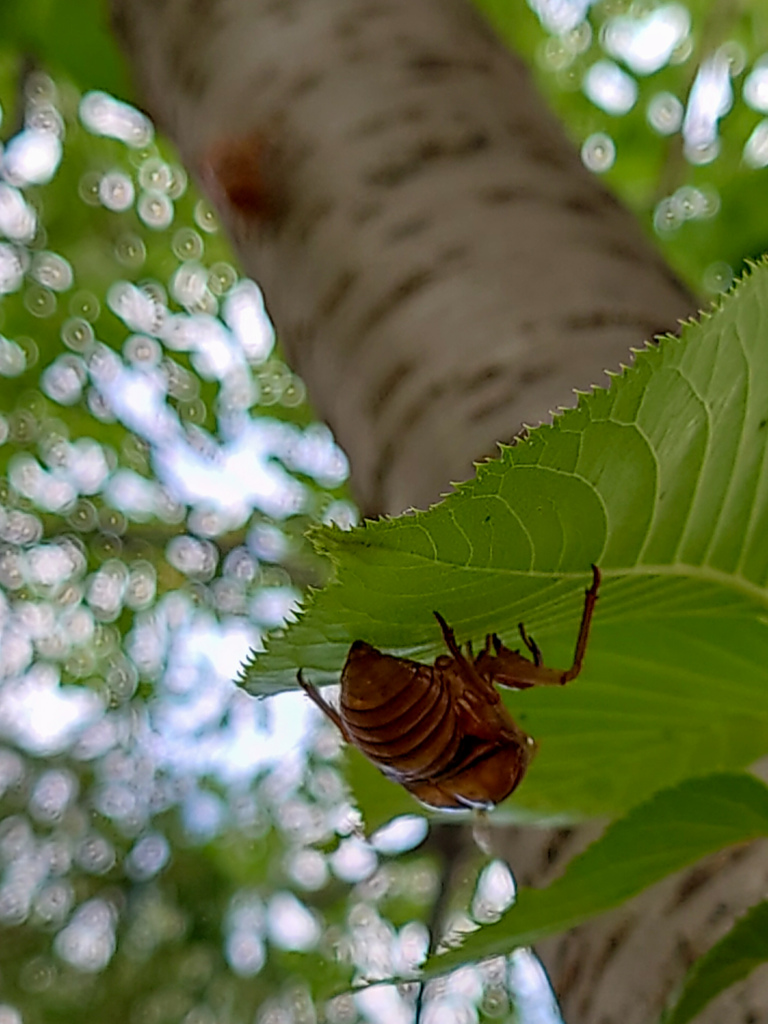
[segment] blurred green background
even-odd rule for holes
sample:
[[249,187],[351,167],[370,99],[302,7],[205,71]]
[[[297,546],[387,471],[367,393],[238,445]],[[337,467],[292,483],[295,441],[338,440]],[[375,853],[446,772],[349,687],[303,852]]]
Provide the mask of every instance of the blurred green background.
[[[280,356],[257,285],[244,279],[206,201],[196,193],[175,153],[135,106],[99,0],[80,0],[76,19],[65,0],[6,1],[0,9],[0,472],[0,1024],[83,1020],[156,1024],[301,1024],[407,1020],[415,991],[382,987],[357,998],[343,993],[351,978],[385,978],[417,964],[424,954],[445,839],[439,828],[430,832],[408,798],[390,805],[377,773],[356,756],[343,761],[336,736],[294,693],[257,704],[232,684],[240,662],[268,629],[282,624],[307,586],[322,583],[327,570],[302,537],[310,522],[355,523],[357,514],[345,490],[346,459],[306,404],[304,388]],[[683,3],[478,0],[497,29],[524,57],[588,166],[635,212],[666,258],[706,304],[768,246],[768,9],[760,1]],[[525,994],[533,990],[536,1012],[551,1020],[532,959],[522,955],[456,973],[433,988],[431,1005],[441,1021],[529,1019]],[[469,850],[453,892],[452,925],[457,931],[498,914],[513,896],[506,868]],[[369,841],[370,829],[407,810],[415,816]]]

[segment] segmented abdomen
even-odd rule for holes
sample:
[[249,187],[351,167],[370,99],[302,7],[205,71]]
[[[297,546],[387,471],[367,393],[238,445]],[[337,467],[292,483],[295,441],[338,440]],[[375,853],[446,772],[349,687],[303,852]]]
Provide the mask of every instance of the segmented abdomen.
[[[381,768],[404,782],[436,777],[450,767],[459,749],[461,733],[449,690],[443,675],[429,666],[381,654],[376,659],[368,657],[373,649],[369,645],[359,642],[350,651],[341,695],[340,714],[356,745]],[[356,658],[366,658],[365,671],[354,671]]]

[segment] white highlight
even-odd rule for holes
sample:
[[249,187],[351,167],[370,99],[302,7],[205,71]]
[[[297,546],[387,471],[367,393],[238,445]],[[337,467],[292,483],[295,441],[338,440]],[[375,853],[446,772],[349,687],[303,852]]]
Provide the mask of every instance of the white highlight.
[[83,123],[92,133],[116,138],[130,146],[139,149],[149,145],[154,137],[154,129],[149,119],[135,108],[117,100],[104,92],[92,91],[84,96],[80,104],[80,117]]
[[622,115],[631,110],[637,100],[638,88],[636,81],[613,61],[601,60],[592,65],[586,73],[583,84],[584,92],[594,104],[610,114]]
[[682,128],[685,154],[689,161],[698,164],[708,163],[715,158],[719,149],[718,122],[731,108],[733,97],[730,75],[730,63],[726,53],[721,49],[700,66],[692,87]]
[[746,103],[755,110],[764,113],[768,112],[768,53],[759,58],[755,63],[753,69],[746,78],[743,87],[743,97]]
[[674,51],[689,34],[691,23],[690,12],[680,3],[670,3],[657,8],[640,19],[625,14],[612,19],[604,27],[602,42],[607,53],[621,60],[636,74],[649,75],[659,70],[667,64]]

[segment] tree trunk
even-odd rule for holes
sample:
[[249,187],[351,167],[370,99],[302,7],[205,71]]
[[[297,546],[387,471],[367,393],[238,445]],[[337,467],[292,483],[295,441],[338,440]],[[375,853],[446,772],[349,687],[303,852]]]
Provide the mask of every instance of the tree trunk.
[[690,298],[646,242],[637,225],[586,170],[532,90],[524,70],[462,0],[116,0],[117,19],[152,114],[177,143],[183,157],[215,200],[247,270],[261,285],[287,357],[306,382],[316,411],[329,423],[351,460],[353,490],[364,513],[395,513],[436,500],[452,482],[471,476],[472,464],[556,407],[573,402],[573,389],[607,382],[603,372],[629,360],[629,348],[671,328],[694,308]]
[[[394,513],[434,501],[479,460],[557,407],[573,403],[573,390],[607,383],[603,372],[629,361],[629,351],[693,312],[693,301],[643,237],[639,227],[586,170],[533,90],[521,63],[503,49],[465,0],[113,0],[115,19],[150,111],[175,142],[222,214],[246,270],[261,284],[286,355],[306,382],[312,402],[350,456],[353,490],[365,514]],[[545,961],[571,1024],[652,1022],[691,960],[721,934],[738,911],[761,896],[768,876],[768,853],[759,844],[736,856],[726,854],[661,885],[619,911],[545,946]],[[540,885],[569,854],[574,838],[529,829],[517,833],[508,856],[521,882]],[[755,1021],[738,1000],[743,987],[708,1020]],[[753,1004],[768,1008],[768,999],[758,990]]]

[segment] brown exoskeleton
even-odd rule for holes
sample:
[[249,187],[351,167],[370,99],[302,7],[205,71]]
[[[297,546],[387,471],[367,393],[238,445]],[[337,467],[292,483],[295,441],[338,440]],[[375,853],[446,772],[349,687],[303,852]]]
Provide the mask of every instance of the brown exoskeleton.
[[475,657],[469,644],[465,655],[443,617],[435,611],[449,654],[439,656],[432,666],[383,653],[361,640],[352,643],[341,677],[340,709],[333,708],[299,672],[299,684],[339,729],[346,741],[361,750],[386,776],[398,782],[427,806],[443,809],[485,808],[505,800],[521,781],[535,749],[534,741],[514,723],[494,684],[520,689],[543,685],[563,685],[580,674],[601,578],[597,566],[593,566],[593,584],[587,589],[573,663],[567,671],[544,667],[540,650],[520,623],[520,635],[533,660],[503,645],[496,634],[488,634],[483,650]]

